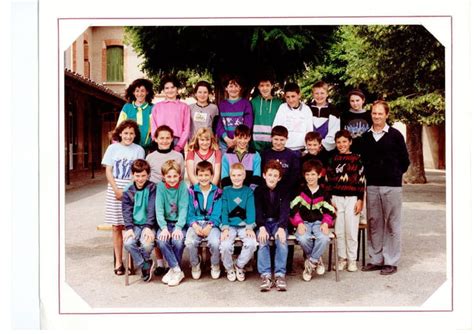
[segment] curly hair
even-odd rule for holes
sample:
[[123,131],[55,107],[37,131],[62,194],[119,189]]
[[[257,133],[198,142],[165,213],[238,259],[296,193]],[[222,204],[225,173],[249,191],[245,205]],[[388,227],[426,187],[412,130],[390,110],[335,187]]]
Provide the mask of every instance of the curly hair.
[[135,133],[135,136],[134,143],[138,144],[140,141],[140,131],[137,123],[133,120],[128,119],[120,123],[115,129],[113,133],[112,138],[114,141],[121,142],[122,139],[120,135],[126,128],[133,128]]
[[147,94],[145,98],[146,102],[151,103],[154,97],[153,84],[151,81],[146,79],[141,78],[135,80],[127,87],[125,96],[128,102],[131,103],[136,100],[135,96],[134,95],[135,89],[139,87],[145,87]]

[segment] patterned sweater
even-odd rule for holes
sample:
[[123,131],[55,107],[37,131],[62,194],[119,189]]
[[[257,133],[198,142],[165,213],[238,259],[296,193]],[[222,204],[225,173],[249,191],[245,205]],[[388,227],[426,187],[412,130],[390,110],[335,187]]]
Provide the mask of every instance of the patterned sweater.
[[245,99],[240,99],[233,103],[228,100],[224,100],[219,103],[219,118],[216,129],[216,133],[217,137],[221,140],[226,136],[232,139],[234,138],[234,132],[236,127],[241,124],[246,124],[251,130],[253,125],[253,116],[252,107],[249,101]]
[[327,190],[331,195],[342,196],[357,196],[358,199],[362,200],[364,196],[365,184],[365,179],[364,168],[360,156],[354,153],[344,154],[336,153],[330,160],[329,166],[327,170]]
[[321,221],[321,223],[327,223],[329,228],[334,225],[335,212],[335,208],[330,204],[330,200],[327,194],[319,187],[317,191],[313,194],[307,186],[305,185],[298,196],[294,198],[290,205],[291,211],[291,216],[290,220],[293,225],[296,226],[302,223],[307,222]]
[[231,186],[225,187],[223,191],[222,204],[222,222],[221,229],[224,230],[230,226],[237,227],[244,227],[248,229],[254,229],[256,225],[254,195],[252,190],[245,185],[240,188],[234,188]]

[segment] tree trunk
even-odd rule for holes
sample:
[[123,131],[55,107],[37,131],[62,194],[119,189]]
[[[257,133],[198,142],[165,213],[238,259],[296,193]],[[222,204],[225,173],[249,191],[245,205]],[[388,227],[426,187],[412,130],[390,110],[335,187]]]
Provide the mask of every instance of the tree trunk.
[[404,176],[404,182],[412,184],[423,184],[427,182],[425,174],[423,157],[422,134],[422,124],[408,124],[406,128],[406,132],[407,146],[410,162],[410,166]]

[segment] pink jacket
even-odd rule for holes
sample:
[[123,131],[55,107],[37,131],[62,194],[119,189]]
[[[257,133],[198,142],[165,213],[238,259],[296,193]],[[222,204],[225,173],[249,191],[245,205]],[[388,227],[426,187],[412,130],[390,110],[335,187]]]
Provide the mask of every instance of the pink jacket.
[[152,110],[151,121],[151,129],[152,139],[155,140],[155,130],[162,125],[168,125],[173,131],[175,137],[179,137],[179,140],[174,150],[182,151],[190,134],[190,107],[184,102],[177,100],[164,100],[155,104]]

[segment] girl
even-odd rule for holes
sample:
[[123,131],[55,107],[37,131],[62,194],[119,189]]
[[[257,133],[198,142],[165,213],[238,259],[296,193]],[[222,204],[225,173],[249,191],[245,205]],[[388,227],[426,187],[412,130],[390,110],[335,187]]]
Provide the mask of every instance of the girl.
[[351,134],[353,142],[352,146],[352,150],[357,153],[361,151],[360,142],[362,134],[369,130],[372,125],[371,113],[364,108],[365,99],[365,95],[362,91],[358,89],[354,89],[347,94],[350,106],[349,110],[341,115],[341,129],[348,130]]
[[251,130],[253,126],[253,114],[252,107],[249,101],[241,98],[242,94],[242,88],[240,80],[236,77],[231,77],[225,81],[225,91],[227,98],[219,103],[220,118],[217,124],[216,133],[219,140],[219,147],[224,154],[227,150],[227,149],[235,146],[234,131],[237,126],[241,124],[246,124]]
[[152,143],[151,139],[150,124],[150,120],[153,106],[152,101],[154,94],[152,82],[146,79],[135,79],[126,90],[125,96],[128,101],[123,107],[118,119],[116,127],[118,126],[124,121],[128,119],[136,121],[139,127],[140,133],[141,134],[139,143],[145,150],[149,149]]
[[221,164],[222,156],[215,137],[210,128],[200,128],[190,142],[186,160],[186,170],[191,184],[194,185],[198,182],[195,172],[196,165],[201,161],[208,161],[213,165],[214,173],[211,183],[217,186],[219,182],[221,171]]
[[214,120],[218,120],[215,118],[218,114],[218,110],[217,106],[209,101],[209,96],[212,91],[211,87],[209,83],[205,81],[199,81],[196,85],[194,89],[194,94],[197,101],[196,103],[190,106],[191,116],[191,138],[194,137],[198,129],[203,128],[214,128]]
[[[160,91],[163,91],[165,95],[165,100],[157,103],[152,109],[151,132],[153,136],[157,128],[161,125],[168,125],[173,130],[174,134],[173,142],[175,151],[182,152],[188,139],[190,131],[190,109],[188,105],[178,99],[178,90],[179,82],[174,76],[166,76],[161,79],[160,86]],[[153,139],[157,139],[154,136]]]
[[125,270],[123,266],[122,255],[123,242],[122,235],[124,224],[122,213],[122,198],[123,188],[131,181],[131,167],[135,159],[143,159],[145,155],[144,149],[137,144],[140,138],[140,133],[137,122],[130,120],[125,120],[115,129],[112,137],[115,142],[108,147],[103,158],[102,163],[106,168],[106,177],[108,182],[108,186],[106,194],[106,202],[105,223],[112,224],[113,230],[114,260],[114,271],[116,275],[123,275]]

